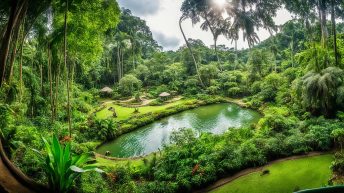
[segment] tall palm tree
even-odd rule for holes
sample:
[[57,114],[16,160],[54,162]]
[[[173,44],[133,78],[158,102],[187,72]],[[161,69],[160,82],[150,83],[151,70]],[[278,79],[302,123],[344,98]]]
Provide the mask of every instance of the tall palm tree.
[[201,21],[200,13],[204,11],[205,10],[201,7],[204,7],[205,3],[205,0],[198,1],[196,0],[185,0],[182,4],[181,10],[182,14],[182,15],[179,20],[179,26],[184,39],[190,53],[192,57],[195,67],[198,78],[203,88],[204,87],[205,87],[199,72],[198,65],[193,52],[191,46],[186,37],[182,27],[182,22],[187,19],[191,19],[191,21],[193,25],[196,24]]
[[277,11],[280,6],[279,2],[270,0],[266,1],[258,1],[236,0],[232,0],[230,4],[229,2],[226,7],[226,11],[229,17],[232,22],[231,28],[243,32],[243,39],[247,41],[250,48],[255,44],[259,42],[259,38],[255,30],[255,29],[262,28],[266,29],[270,31],[276,31],[277,28],[273,20],[273,18],[276,14]]
[[210,6],[210,11],[207,12],[205,11],[202,17],[206,21],[201,24],[201,29],[207,31],[210,29],[211,32],[213,37],[214,43],[214,48],[215,54],[217,58],[217,61],[220,62],[220,60],[217,49],[217,41],[219,36],[221,35],[225,35],[227,32],[230,25],[230,20],[228,19],[224,19],[222,15],[223,11],[219,9],[211,8]]
[[185,0],[182,6],[182,12],[187,14],[192,21],[193,24],[199,23],[203,18],[204,22],[201,25],[201,29],[206,31],[210,31],[213,37],[214,43],[214,48],[215,54],[217,58],[217,61],[220,61],[217,50],[217,42],[219,35],[221,35],[223,30],[218,28],[218,24],[219,24],[224,21],[224,19],[222,15],[225,10],[225,5],[221,6],[216,5],[212,0]]
[[48,9],[50,5],[52,0],[2,0],[0,10],[0,12],[5,10],[6,13],[9,9],[9,15],[7,21],[4,28],[0,33],[1,38],[0,47],[0,85],[2,85],[5,80],[6,66],[11,47],[16,47],[12,46],[15,42],[12,37],[17,36],[20,31],[19,29],[25,19],[25,23],[29,26],[26,30],[28,31],[37,18],[44,10]]
[[271,73],[274,69],[275,72],[277,72],[277,62],[278,48],[276,42],[275,37],[272,37],[271,42],[270,50],[273,56],[274,62],[274,68],[271,68]]
[[[329,0],[332,2],[330,3],[331,9],[331,16],[332,30],[333,40],[334,44],[333,47],[335,58],[335,65],[338,66],[339,66],[339,60],[337,44],[337,35],[336,22],[336,18],[339,17],[340,13],[342,13],[343,14],[341,18],[344,19],[344,3],[343,1],[337,0]],[[342,2],[342,4],[340,3]]]
[[10,51],[12,35],[17,28],[21,25],[21,21],[23,21],[23,16],[25,16],[28,8],[28,0],[22,1],[18,1],[16,0],[10,3],[9,2],[9,7],[10,11],[9,18],[5,29],[2,36],[2,40],[0,46],[0,86],[5,80],[5,74],[7,59]]
[[200,75],[197,62],[194,55],[193,51],[190,44],[187,39],[184,32],[182,27],[182,23],[186,18],[187,17],[183,16],[181,18],[180,16],[179,22],[179,26],[185,42],[192,57],[195,67],[198,78],[202,86],[202,87],[206,87],[205,86]]
[[131,36],[126,33],[118,31],[117,32],[115,36],[115,46],[117,50],[116,56],[117,60],[117,73],[118,83],[120,80],[124,75],[124,57],[125,51],[132,47],[132,44],[130,40]]
[[70,81],[70,68],[69,64],[67,67],[67,29],[68,11],[68,0],[65,1],[65,5],[64,24],[64,64],[67,68],[67,74],[66,78],[67,88],[67,106],[68,122],[69,136],[71,139],[72,135],[72,126],[71,115],[71,111],[70,92],[70,86],[71,88]]
[[224,32],[225,37],[229,40],[233,40],[231,42],[232,44],[234,40],[235,61],[234,68],[235,71],[238,64],[238,53],[237,44],[239,37],[239,29],[237,28],[229,27],[225,33]]

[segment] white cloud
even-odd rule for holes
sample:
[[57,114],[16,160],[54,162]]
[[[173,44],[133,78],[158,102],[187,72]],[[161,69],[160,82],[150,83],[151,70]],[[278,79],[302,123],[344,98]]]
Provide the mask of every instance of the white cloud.
[[153,36],[155,40],[159,43],[159,45],[163,46],[164,50],[172,50],[179,46],[181,42],[181,41],[178,37],[174,36],[168,36],[165,34],[158,31],[153,31]]
[[[141,6],[145,6],[148,8],[141,8],[149,10],[151,14],[147,14],[139,15],[141,18],[146,20],[148,25],[154,33],[153,32],[154,36],[160,45],[164,46],[164,50],[172,49],[175,50],[185,43],[179,28],[179,19],[181,15],[180,8],[183,0],[119,0],[120,5],[133,10],[133,13],[138,13],[137,11]],[[190,19],[183,22],[183,28],[187,37],[187,38],[200,39],[208,46],[213,45],[213,40],[212,36],[210,32],[202,31],[199,25],[192,26]],[[277,25],[280,25],[291,19],[291,16],[289,12],[283,9],[278,11],[275,21]],[[218,41],[218,45],[223,44],[228,47],[232,47],[234,46],[231,41],[221,36]],[[258,33],[260,40],[262,41],[266,39],[270,36],[269,32],[265,30],[260,30]],[[241,38],[238,42],[238,48],[240,49],[249,47]],[[154,9],[151,7],[156,6]]]
[[129,8],[135,15],[140,16],[152,15],[158,12],[160,8],[160,5],[161,1],[159,0],[119,0],[119,3],[121,7]]

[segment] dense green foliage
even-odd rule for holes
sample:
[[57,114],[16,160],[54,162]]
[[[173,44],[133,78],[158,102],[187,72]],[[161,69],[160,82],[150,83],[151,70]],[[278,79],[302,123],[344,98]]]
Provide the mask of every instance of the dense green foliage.
[[[180,27],[186,44],[174,51],[164,51],[153,38],[152,33],[144,20],[134,15],[127,9],[120,9],[116,0],[46,0],[38,2],[29,0],[0,1],[0,135],[5,145],[5,149],[10,158],[22,171],[35,180],[49,184],[54,191],[66,192],[71,188],[77,192],[188,192],[204,187],[220,178],[250,167],[260,166],[278,158],[307,153],[313,151],[327,151],[338,148],[332,168],[335,174],[344,175],[343,137],[344,87],[344,24],[337,21],[344,18],[344,3],[338,0],[286,0],[250,1],[240,0],[226,1],[221,7],[204,0],[184,0],[181,9]],[[94,150],[103,141],[110,140],[162,117],[205,104],[227,101],[229,97],[242,99],[238,102],[263,113],[263,118],[255,125],[246,128],[232,129],[221,135],[205,133],[197,134],[186,128],[174,134],[169,144],[160,152],[141,159],[142,164],[129,160],[125,162],[107,160],[104,165],[97,158],[97,163],[106,173],[86,173],[78,177],[72,172],[75,161],[70,155],[87,153]],[[200,39],[186,39],[182,26],[187,19],[191,19],[193,24],[201,23],[201,30],[210,31],[215,44],[208,48]],[[57,135],[59,140],[70,139],[70,145],[60,146],[57,139],[46,150],[49,156],[43,161],[37,157],[32,148],[43,152],[45,148],[41,142],[41,136],[47,137]],[[241,37],[248,43],[249,49],[239,50],[216,44],[220,35],[236,43]],[[277,12],[283,5],[295,18],[277,28],[274,21]],[[271,37],[260,43],[256,29],[269,29]],[[105,109],[106,105],[101,104],[100,95],[110,97],[105,102],[117,102],[112,110]],[[172,101],[164,101],[158,96],[163,92],[171,93]],[[107,85],[114,90],[102,94],[98,91]],[[184,97],[186,102],[172,102],[179,97]],[[82,156],[82,166],[86,159]],[[149,106],[144,103],[150,100]]]
[[[134,180],[139,175],[141,179],[149,176],[149,181],[143,186],[142,182],[136,185],[144,192],[188,192],[194,189],[203,187],[224,175],[233,174],[245,168],[259,166],[263,165],[270,161],[280,158],[289,156],[302,154],[313,151],[326,151],[331,149],[333,145],[331,137],[331,132],[339,128],[343,128],[343,123],[336,121],[329,122],[322,118],[301,121],[296,118],[286,114],[289,112],[280,111],[275,108],[267,111],[267,116],[260,121],[256,132],[250,128],[245,128],[238,130],[230,130],[226,133],[219,136],[208,134],[202,134],[198,137],[192,130],[185,130],[175,133],[170,139],[174,142],[165,148],[164,151],[155,162],[154,167],[149,170],[145,170],[145,165],[141,167],[140,171],[145,171],[145,173],[138,173],[129,165],[125,167],[128,174]],[[123,184],[124,187],[133,186],[130,182],[129,184]],[[284,117],[280,119],[274,119],[279,116]]]

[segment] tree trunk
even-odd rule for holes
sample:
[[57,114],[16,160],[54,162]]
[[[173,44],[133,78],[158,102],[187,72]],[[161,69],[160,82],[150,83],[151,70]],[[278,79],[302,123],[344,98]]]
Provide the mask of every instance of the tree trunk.
[[326,2],[325,4],[324,0],[318,0],[318,5],[319,17],[320,17],[319,19],[321,27],[322,35],[322,46],[325,48],[327,48],[328,32],[326,23],[327,23]]
[[[19,35],[19,31],[16,33],[14,34],[16,34],[15,39],[15,40],[14,44],[11,58],[10,63],[10,72],[8,78],[10,84],[12,79],[13,73],[14,64],[17,53],[17,47]],[[19,30],[19,28],[20,28],[19,26],[17,30]]]
[[50,97],[51,113],[51,121],[53,124],[54,120],[54,105],[53,92],[52,79],[51,58],[50,45],[48,45],[47,53],[48,55],[48,74],[50,89]]
[[122,67],[121,54],[122,51],[120,47],[119,52],[119,81],[122,77],[121,78],[122,75]]
[[327,48],[328,44],[328,31],[326,23],[327,23],[327,17],[326,10],[322,10],[322,38],[324,47]]
[[67,108],[68,120],[69,136],[71,139],[72,135],[72,131],[71,114],[70,96],[70,68],[69,64],[67,67],[67,28],[68,10],[68,0],[66,0],[66,6],[64,20],[64,65],[66,66],[67,74],[66,78],[67,88]]
[[206,15],[206,13],[204,13],[205,15],[204,19],[205,19],[210,30],[213,36],[214,44],[214,48],[215,54],[217,58],[217,61],[220,62],[220,61],[217,50],[217,38],[215,32],[212,27],[211,24]]
[[41,61],[39,66],[40,74],[40,81],[41,93],[42,97],[44,95],[43,80],[43,66],[42,62],[44,61]]
[[[133,68],[135,71],[135,58],[134,47],[134,43],[132,43],[132,56]],[[134,41],[133,40],[133,42],[134,42]]]
[[118,45],[117,50],[117,73],[118,83],[120,79],[120,49]]
[[123,63],[122,58],[122,49],[121,47],[120,51],[119,55],[120,54],[119,56],[120,60],[119,59],[120,63],[120,80],[122,77],[122,67]]
[[71,94],[73,100],[73,88],[75,76],[75,70],[77,65],[75,61],[72,66],[71,77]]
[[217,48],[217,38],[214,38],[214,48],[217,59],[218,62],[220,62],[220,57],[219,59]]
[[198,66],[198,65],[195,58],[191,47],[188,41],[182,28],[182,22],[184,18],[182,17],[180,17],[179,24],[180,29],[184,39],[191,55],[195,66],[196,72],[202,87],[204,88],[205,86],[203,82],[199,73]]
[[21,1],[15,0],[13,0],[12,3],[9,17],[5,32],[1,43],[0,52],[0,77],[1,75],[0,81],[0,85],[2,85],[4,80],[5,76],[6,65],[10,47],[11,41],[11,37],[14,29],[17,24],[19,23],[20,15],[26,15],[22,13],[24,12],[22,11],[26,12],[26,8],[27,2],[26,0]]
[[61,64],[60,66],[60,61],[59,59],[57,66],[58,64],[57,68],[56,77],[55,95],[54,104],[54,120],[57,120],[58,118],[57,114],[58,110],[58,96],[59,86],[60,72]]
[[116,82],[116,71],[117,67],[116,69],[117,64],[117,60],[114,59],[114,55],[112,53],[111,62],[114,63],[113,66],[113,84],[117,83]]
[[23,50],[25,38],[24,31],[24,26],[22,32],[23,33],[22,36],[21,45],[20,52],[19,67],[19,71],[20,87],[20,101],[22,101],[23,91],[23,79],[22,77],[23,73],[22,68],[23,70]]
[[292,37],[291,44],[290,42],[290,47],[291,57],[292,67],[294,67],[294,33],[293,31]]
[[235,41],[235,62],[234,69],[235,71],[238,64],[238,57],[237,44],[237,39],[233,40]]
[[76,65],[75,62],[73,62],[71,68],[70,77],[71,75],[70,82],[70,97],[71,95],[70,99],[71,97],[70,102],[71,104],[70,107],[71,105],[70,109],[73,105],[73,89],[74,81],[75,69]]
[[334,45],[333,50],[334,48],[335,64],[337,66],[339,66],[337,47],[337,38],[336,23],[335,19],[336,15],[335,10],[335,0],[331,0],[331,20],[332,24],[333,38],[333,43]]
[[274,54],[275,66],[275,70],[274,70],[276,74],[277,72],[277,58],[276,54]]
[[6,30],[6,25],[4,25],[1,27],[0,36],[0,43],[4,37]]
[[123,58],[123,49],[120,49],[120,77],[123,78],[123,73],[124,75],[123,70],[124,63]]
[[122,48],[121,53],[121,79],[124,75],[124,51]]

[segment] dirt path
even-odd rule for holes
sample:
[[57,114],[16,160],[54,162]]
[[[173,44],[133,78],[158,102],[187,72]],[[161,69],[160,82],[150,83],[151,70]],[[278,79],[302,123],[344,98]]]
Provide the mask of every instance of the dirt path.
[[199,190],[198,190],[193,193],[206,193],[218,188],[239,178],[246,175],[256,172],[263,171],[264,169],[265,168],[272,165],[273,164],[290,160],[302,159],[303,158],[316,156],[328,154],[329,153],[317,152],[312,152],[310,153],[305,155],[297,156],[293,156],[285,158],[284,158],[270,162],[268,164],[261,167],[254,168],[250,168],[243,170],[238,173],[235,174],[235,175],[220,179],[213,184],[206,188]]
[[[130,106],[137,107],[147,106],[148,104],[154,100],[155,99],[140,99],[142,100],[140,104],[130,104]],[[119,101],[120,104],[124,104],[129,105],[128,103],[129,103],[135,100],[136,99],[132,98],[127,100],[121,101]],[[112,104],[114,102],[116,102],[116,100],[110,100],[102,102],[103,105]]]
[[169,103],[178,101],[182,99],[184,97],[181,96],[177,96],[173,98],[172,99],[167,101]]
[[226,97],[227,102],[234,103],[240,106],[245,108],[246,106],[247,108],[247,104],[246,103],[242,101],[242,99],[227,98]]
[[[155,100],[156,99],[147,99],[143,98],[140,100],[142,100],[140,104],[127,104],[135,100],[136,99],[132,97],[132,98],[126,100],[120,101],[118,102],[121,104],[127,105],[133,108],[138,107],[142,107],[150,105],[148,104]],[[178,101],[182,99],[182,97],[180,96],[176,96],[176,97],[171,99],[165,102],[170,103]],[[102,101],[102,105],[107,105],[112,103],[116,101],[114,100],[108,100],[103,102]]]

